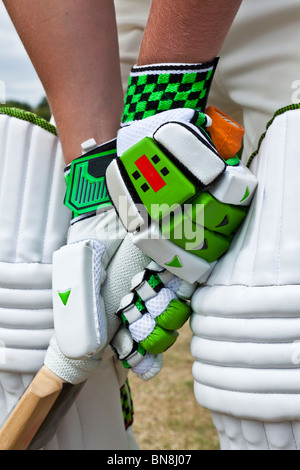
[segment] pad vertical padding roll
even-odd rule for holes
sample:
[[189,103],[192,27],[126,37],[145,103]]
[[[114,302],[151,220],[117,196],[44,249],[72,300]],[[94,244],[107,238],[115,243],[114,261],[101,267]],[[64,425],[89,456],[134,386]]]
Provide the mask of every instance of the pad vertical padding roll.
[[300,420],[299,389],[300,274],[300,251],[299,232],[300,228],[299,177],[300,172],[299,143],[300,110],[283,110],[276,115],[262,139],[259,151],[250,166],[258,180],[257,190],[243,225],[227,253],[217,264],[205,286],[197,289],[192,299],[193,314],[191,320],[191,325],[194,336],[192,340],[192,352],[196,360],[193,370],[196,397],[201,405],[212,410],[238,417],[270,421]]
[[0,201],[0,260],[10,262],[33,262],[52,263],[52,252],[62,245],[65,239],[69,221],[68,211],[63,204],[65,189],[63,174],[64,163],[60,143],[57,136],[33,123],[19,118],[0,114],[0,146],[1,152],[0,161],[1,165],[0,186],[1,190]]

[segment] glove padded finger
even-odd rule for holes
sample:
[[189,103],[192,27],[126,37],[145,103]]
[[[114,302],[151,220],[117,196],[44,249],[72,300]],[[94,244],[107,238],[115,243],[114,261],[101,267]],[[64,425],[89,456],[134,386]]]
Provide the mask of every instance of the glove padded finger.
[[170,330],[176,330],[182,327],[184,323],[188,320],[192,312],[191,308],[188,304],[177,299],[173,299],[170,303],[168,307],[165,311],[155,318],[156,323],[163,328]]
[[164,352],[174,344],[178,336],[178,331],[168,330],[162,328],[157,324],[152,332],[145,340],[141,341],[141,344],[145,350],[154,355],[158,354],[162,354]]

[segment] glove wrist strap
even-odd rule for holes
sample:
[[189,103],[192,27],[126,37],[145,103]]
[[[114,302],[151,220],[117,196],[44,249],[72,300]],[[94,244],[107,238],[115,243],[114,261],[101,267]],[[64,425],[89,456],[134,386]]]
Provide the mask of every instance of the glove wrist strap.
[[126,124],[133,121],[140,120],[153,115],[159,112],[177,108],[188,108],[200,110],[205,110],[207,99],[214,73],[219,59],[215,58],[211,62],[195,64],[159,64],[143,66],[134,66],[130,74],[122,119],[122,124]]
[[110,163],[116,156],[116,142],[114,140],[95,148],[91,151],[72,161],[72,163],[65,168],[66,193],[65,198],[65,205],[73,212],[73,220],[95,214],[98,210],[112,205],[107,190],[105,180],[105,173],[107,168]]

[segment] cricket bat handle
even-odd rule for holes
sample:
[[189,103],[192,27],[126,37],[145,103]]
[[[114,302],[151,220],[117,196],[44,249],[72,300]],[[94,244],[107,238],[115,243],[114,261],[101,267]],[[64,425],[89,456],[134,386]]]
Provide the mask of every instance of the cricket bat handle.
[[8,417],[0,430],[0,450],[26,450],[54,404],[61,392],[64,384],[63,380],[53,373],[44,365],[33,379],[33,380],[22,396],[17,404]]

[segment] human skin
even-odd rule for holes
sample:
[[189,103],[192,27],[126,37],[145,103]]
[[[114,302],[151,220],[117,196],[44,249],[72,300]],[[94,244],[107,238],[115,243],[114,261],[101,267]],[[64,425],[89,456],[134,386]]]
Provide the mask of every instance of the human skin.
[[81,143],[93,137],[100,144],[115,137],[120,124],[123,102],[117,32],[113,0],[53,0],[49,1],[39,0],[5,0],[4,3],[31,60],[44,87],[56,124],[67,164],[81,155]]
[[144,35],[138,60],[138,65],[142,65],[154,63],[176,62],[183,63],[197,63],[210,61],[219,53],[242,1],[240,0],[152,0],[150,12]]
[[[123,95],[114,4],[113,0],[53,0],[49,1],[33,0],[3,0],[10,16],[44,87],[55,121],[62,146],[66,165],[81,154],[81,143],[93,137],[100,144],[114,138],[119,128],[123,105]],[[204,62],[213,59],[219,52],[242,0],[153,0],[137,63],[140,65],[167,62]]]

